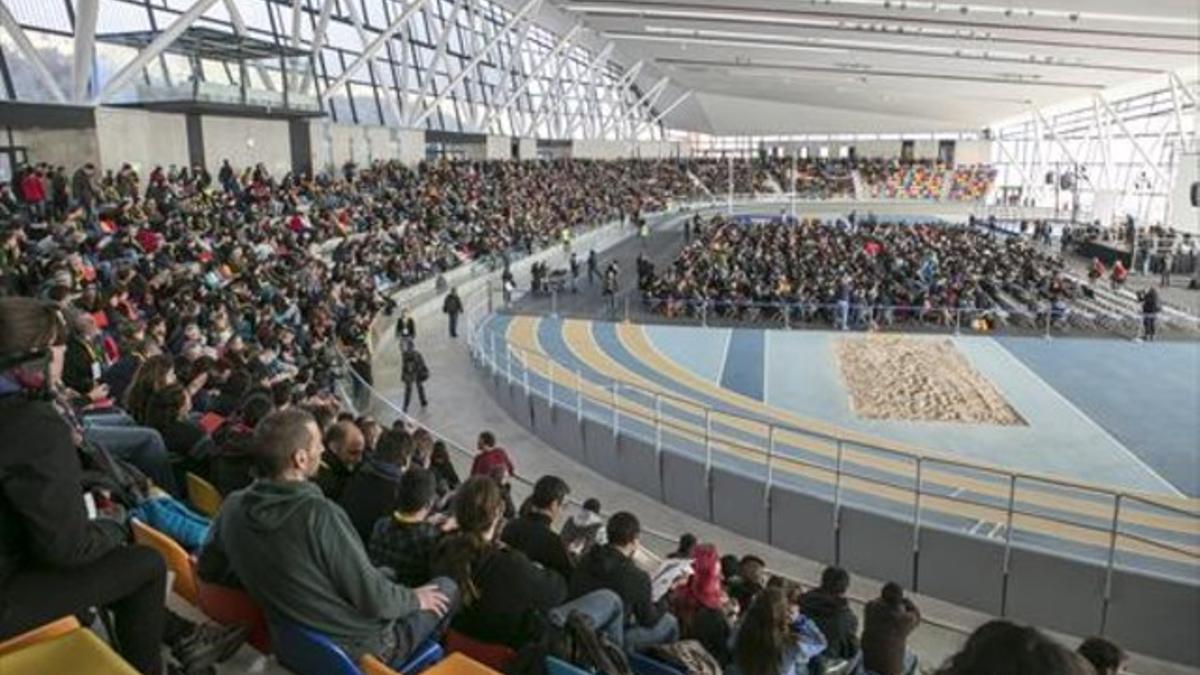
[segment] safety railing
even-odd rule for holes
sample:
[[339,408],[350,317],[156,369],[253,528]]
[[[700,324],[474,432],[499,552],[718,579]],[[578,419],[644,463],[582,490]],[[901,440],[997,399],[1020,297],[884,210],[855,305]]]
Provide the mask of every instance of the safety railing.
[[657,458],[667,451],[702,458],[707,488],[715,465],[762,480],[764,504],[776,485],[829,500],[834,505],[834,530],[841,506],[850,504],[905,520],[911,524],[914,551],[918,550],[921,527],[932,526],[1002,542],[1006,567],[1012,545],[1019,545],[1080,558],[1104,567],[1109,579],[1114,568],[1134,569],[1192,581],[1200,580],[1200,513],[1187,500],[1145,495],[978,464],[901,446],[892,447],[858,435],[801,427],[758,416],[729,412],[645,383],[629,382],[566,366],[546,354],[511,344],[485,320],[471,329],[470,345],[475,362],[531,396],[543,398],[551,407],[608,425],[614,434],[630,434],[652,444]]

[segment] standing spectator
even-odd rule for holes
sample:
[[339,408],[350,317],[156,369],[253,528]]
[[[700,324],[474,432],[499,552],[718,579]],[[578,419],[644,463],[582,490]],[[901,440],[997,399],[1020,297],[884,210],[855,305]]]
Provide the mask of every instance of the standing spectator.
[[637,567],[632,558],[638,547],[640,532],[640,522],[631,512],[618,512],[609,519],[606,530],[607,544],[593,548],[577,565],[570,581],[570,597],[579,598],[598,589],[607,589],[615,592],[622,600],[625,612],[625,646],[628,651],[638,651],[645,647],[677,641],[680,629],[676,618],[653,601],[651,594],[651,579],[646,572]]
[[1157,316],[1161,309],[1161,305],[1156,288],[1150,287],[1141,294],[1141,302],[1144,336],[1145,341],[1154,341],[1156,336],[1156,330]]
[[338,502],[346,512],[364,544],[369,541],[376,521],[392,513],[398,506],[401,478],[409,464],[412,453],[412,441],[410,436],[401,432],[389,430],[383,436],[374,452],[365,457],[359,469],[347,480]]
[[374,524],[368,542],[368,550],[373,564],[391,569],[399,583],[411,586],[425,584],[431,578],[430,565],[433,552],[442,535],[443,528],[428,518],[437,495],[434,476],[429,470],[412,466],[400,477],[395,512],[380,517]]
[[364,454],[365,440],[359,428],[352,421],[340,421],[330,427],[326,433],[324,441],[326,448],[323,454],[314,480],[327,498],[334,501],[339,500],[349,480],[361,463]]
[[20,183],[22,196],[35,222],[42,222],[47,216],[46,202],[46,190],[41,170],[33,167],[28,167]]
[[921,619],[920,611],[911,600],[905,597],[902,588],[894,582],[888,582],[882,588],[880,597],[867,603],[864,612],[865,622],[861,643],[864,667],[877,675],[909,675],[916,672],[917,658],[906,646],[907,638],[919,624]]
[[497,446],[494,434],[489,431],[484,431],[479,434],[477,441],[477,453],[472,464],[471,475],[491,475],[494,468],[503,469],[506,476],[515,475],[515,468],[506,451],[501,447]]
[[403,345],[409,344],[416,339],[416,330],[415,321],[408,311],[407,307],[403,307],[400,311],[396,324],[396,335],[399,342]]
[[451,338],[457,338],[457,329],[458,317],[463,311],[463,303],[458,295],[455,287],[451,287],[447,295],[444,300],[442,309],[448,318],[449,334]]
[[570,256],[569,263],[571,282],[571,286],[572,292],[578,292],[578,278],[580,271],[580,266],[576,252],[572,251]]
[[69,209],[69,201],[68,182],[65,167],[57,166],[51,175],[50,188],[50,193],[52,208],[52,216],[56,219],[61,219],[65,217]]
[[434,442],[430,453],[429,466],[437,481],[437,491],[439,496],[443,496],[457,489],[460,483],[460,479],[452,463],[444,441],[439,440]]
[[1171,287],[1171,278],[1172,268],[1174,264],[1175,256],[1175,243],[1172,243],[1162,256],[1162,268],[1160,272],[1160,287]]
[[255,456],[260,478],[248,488],[228,496],[213,524],[211,536],[200,557],[199,572],[205,581],[242,586],[271,617],[282,617],[330,636],[356,660],[368,652],[393,665],[401,664],[418,645],[431,636],[438,637],[447,616],[454,611],[458,594],[454,582],[442,578],[414,590],[390,581],[370,560],[346,513],[329,500],[309,481],[321,466],[322,446],[320,430],[311,414],[299,409],[288,409],[268,415],[255,431]]
[[1117,259],[1114,263],[1110,276],[1111,284],[1111,289],[1115,291],[1123,287],[1128,275],[1128,272],[1121,259]]
[[551,528],[561,511],[570,489],[560,477],[549,475],[540,478],[535,484],[532,494],[517,518],[507,523],[501,535],[501,540],[506,544],[524,553],[533,561],[560,574],[565,582],[571,576],[572,562],[567,549],[560,536]]
[[599,273],[599,267],[598,258],[595,250],[590,248],[587,260],[587,273],[589,286],[594,285],[595,279]]
[[577,512],[571,515],[560,531],[560,536],[564,545],[575,561],[581,557],[597,543],[603,543],[604,533],[604,519],[600,516],[601,504],[597,498],[587,498]]
[[403,409],[406,413],[410,403],[412,391],[415,385],[417,390],[420,404],[423,409],[428,406],[424,383],[428,380],[430,375],[428,367],[423,357],[410,340],[406,344],[402,355],[401,378],[405,386],[404,391]]
[[836,659],[849,660],[854,658],[859,654],[858,621],[846,598],[851,576],[844,569],[830,566],[823,570],[820,585],[800,597],[800,611],[814,621],[826,638],[828,645],[821,658],[832,660]]
[[78,207],[83,208],[89,217],[95,213],[97,194],[94,182],[95,172],[95,167],[92,163],[88,163],[78,169],[73,175],[71,183],[71,190],[75,203]]
[[1078,654],[1088,661],[1095,670],[1097,675],[1118,675],[1121,671],[1128,658],[1127,654],[1117,645],[1112,642],[1100,637],[1089,637],[1082,642],[1077,650]]

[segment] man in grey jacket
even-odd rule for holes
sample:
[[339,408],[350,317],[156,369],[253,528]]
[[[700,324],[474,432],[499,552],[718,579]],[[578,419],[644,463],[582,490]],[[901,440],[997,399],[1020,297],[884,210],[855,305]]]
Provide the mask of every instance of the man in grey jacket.
[[311,415],[300,409],[286,409],[264,417],[255,430],[254,454],[259,479],[246,488],[229,495],[215,519],[199,562],[199,575],[209,582],[243,587],[264,610],[269,620],[296,623],[329,636],[356,660],[368,652],[392,664],[401,664],[422,641],[441,630],[457,606],[458,591],[452,580],[440,578],[413,590],[391,581],[383,571],[373,566],[350,520],[340,506],[324,497],[319,487],[308,480],[317,472],[323,450],[320,430]]

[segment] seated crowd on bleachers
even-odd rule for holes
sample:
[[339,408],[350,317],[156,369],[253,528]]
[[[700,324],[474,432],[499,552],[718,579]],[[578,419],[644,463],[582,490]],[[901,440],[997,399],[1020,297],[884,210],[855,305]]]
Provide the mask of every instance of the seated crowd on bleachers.
[[[214,182],[205,170],[152,171],[145,192],[131,167],[97,181],[90,166],[75,174],[64,204],[50,175],[44,204],[17,204],[6,213],[0,305],[0,437],[12,439],[0,453],[0,641],[63,616],[100,612],[122,657],[141,673],[203,673],[242,645],[250,626],[197,625],[165,608],[166,567],[158,552],[132,543],[131,523],[138,520],[198,557],[194,571],[202,583],[244,591],[271,623],[317,631],[354,659],[370,654],[397,668],[427,640],[467,640],[510,650],[513,667],[553,651],[555,636],[582,626],[616,648],[672,660],[689,651],[717,668],[746,675],[789,674],[846,660],[867,674],[903,675],[916,666],[906,638],[920,623],[920,612],[893,582],[864,607],[862,632],[847,600],[848,574],[832,567],[809,592],[767,573],[762,559],[722,555],[713,545],[685,538],[671,563],[645,565],[641,522],[627,510],[602,519],[594,499],[567,518],[568,484],[544,475],[518,509],[512,502],[513,463],[491,432],[481,432],[470,475],[461,481],[442,442],[400,421],[387,428],[348,409],[335,394],[344,352],[362,378],[370,381],[370,321],[391,305],[380,289],[417,282],[468,260],[554,244],[563,228],[591,226],[626,213],[636,218],[690,187],[673,162],[426,164],[416,172],[386,163],[333,176],[272,178],[263,167],[239,173],[226,164]],[[868,274],[888,260],[902,281],[913,266],[941,294],[988,291],[955,284],[976,271],[1040,290],[1043,271],[1001,262],[1024,251],[993,250],[992,264],[956,258],[974,243],[966,234],[863,223],[847,233],[805,223],[803,247],[774,225],[739,233],[717,220],[698,236],[717,257],[702,260],[700,245],[684,254],[701,267],[677,270],[688,292],[779,283],[753,268],[730,270],[729,255],[799,271],[816,257],[843,256],[844,273]],[[1080,659],[1033,630],[1002,622],[983,627],[941,672],[957,675],[989,674],[987,656],[1024,644],[1022,673],[1090,672]],[[201,514],[191,484],[216,486],[219,511]],[[931,241],[945,258],[920,261],[915,237]],[[845,286],[844,279],[812,280],[814,292]],[[851,249],[873,242],[882,248],[864,259]],[[784,249],[797,251],[791,259],[770,259]]]
[[885,199],[939,200],[943,197],[944,180],[947,167],[943,163],[924,160],[907,162],[897,160],[871,159],[858,162],[858,170],[864,184],[868,189],[870,198]]
[[878,326],[907,321],[952,325],[961,309],[965,325],[978,320],[994,324],[1010,320],[1030,322],[1046,311],[1066,313],[1066,302],[1078,293],[1077,285],[1063,274],[1062,262],[1039,251],[1024,239],[1003,237],[972,227],[884,222],[854,216],[834,223],[808,220],[793,225],[782,221],[745,225],[717,215],[705,223],[697,216],[692,223],[693,237],[671,266],[643,278],[643,292],[652,308],[672,316],[703,312],[738,319],[778,319],[783,311],[791,312],[788,319],[796,323],[818,321],[844,328]]

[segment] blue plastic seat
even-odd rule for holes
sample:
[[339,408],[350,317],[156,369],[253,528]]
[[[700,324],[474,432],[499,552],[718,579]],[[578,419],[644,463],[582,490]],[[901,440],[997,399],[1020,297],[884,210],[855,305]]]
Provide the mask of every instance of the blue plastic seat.
[[[363,672],[347,653],[327,636],[299,625],[281,622],[271,622],[270,627],[272,649],[281,665],[299,675],[363,675]],[[428,639],[417,647],[409,658],[398,670],[405,675],[415,675],[440,661],[444,655],[443,647],[433,639]]]
[[655,659],[647,655],[639,653],[630,653],[628,656],[631,670],[637,675],[686,675],[686,673],[675,668],[671,665]]

